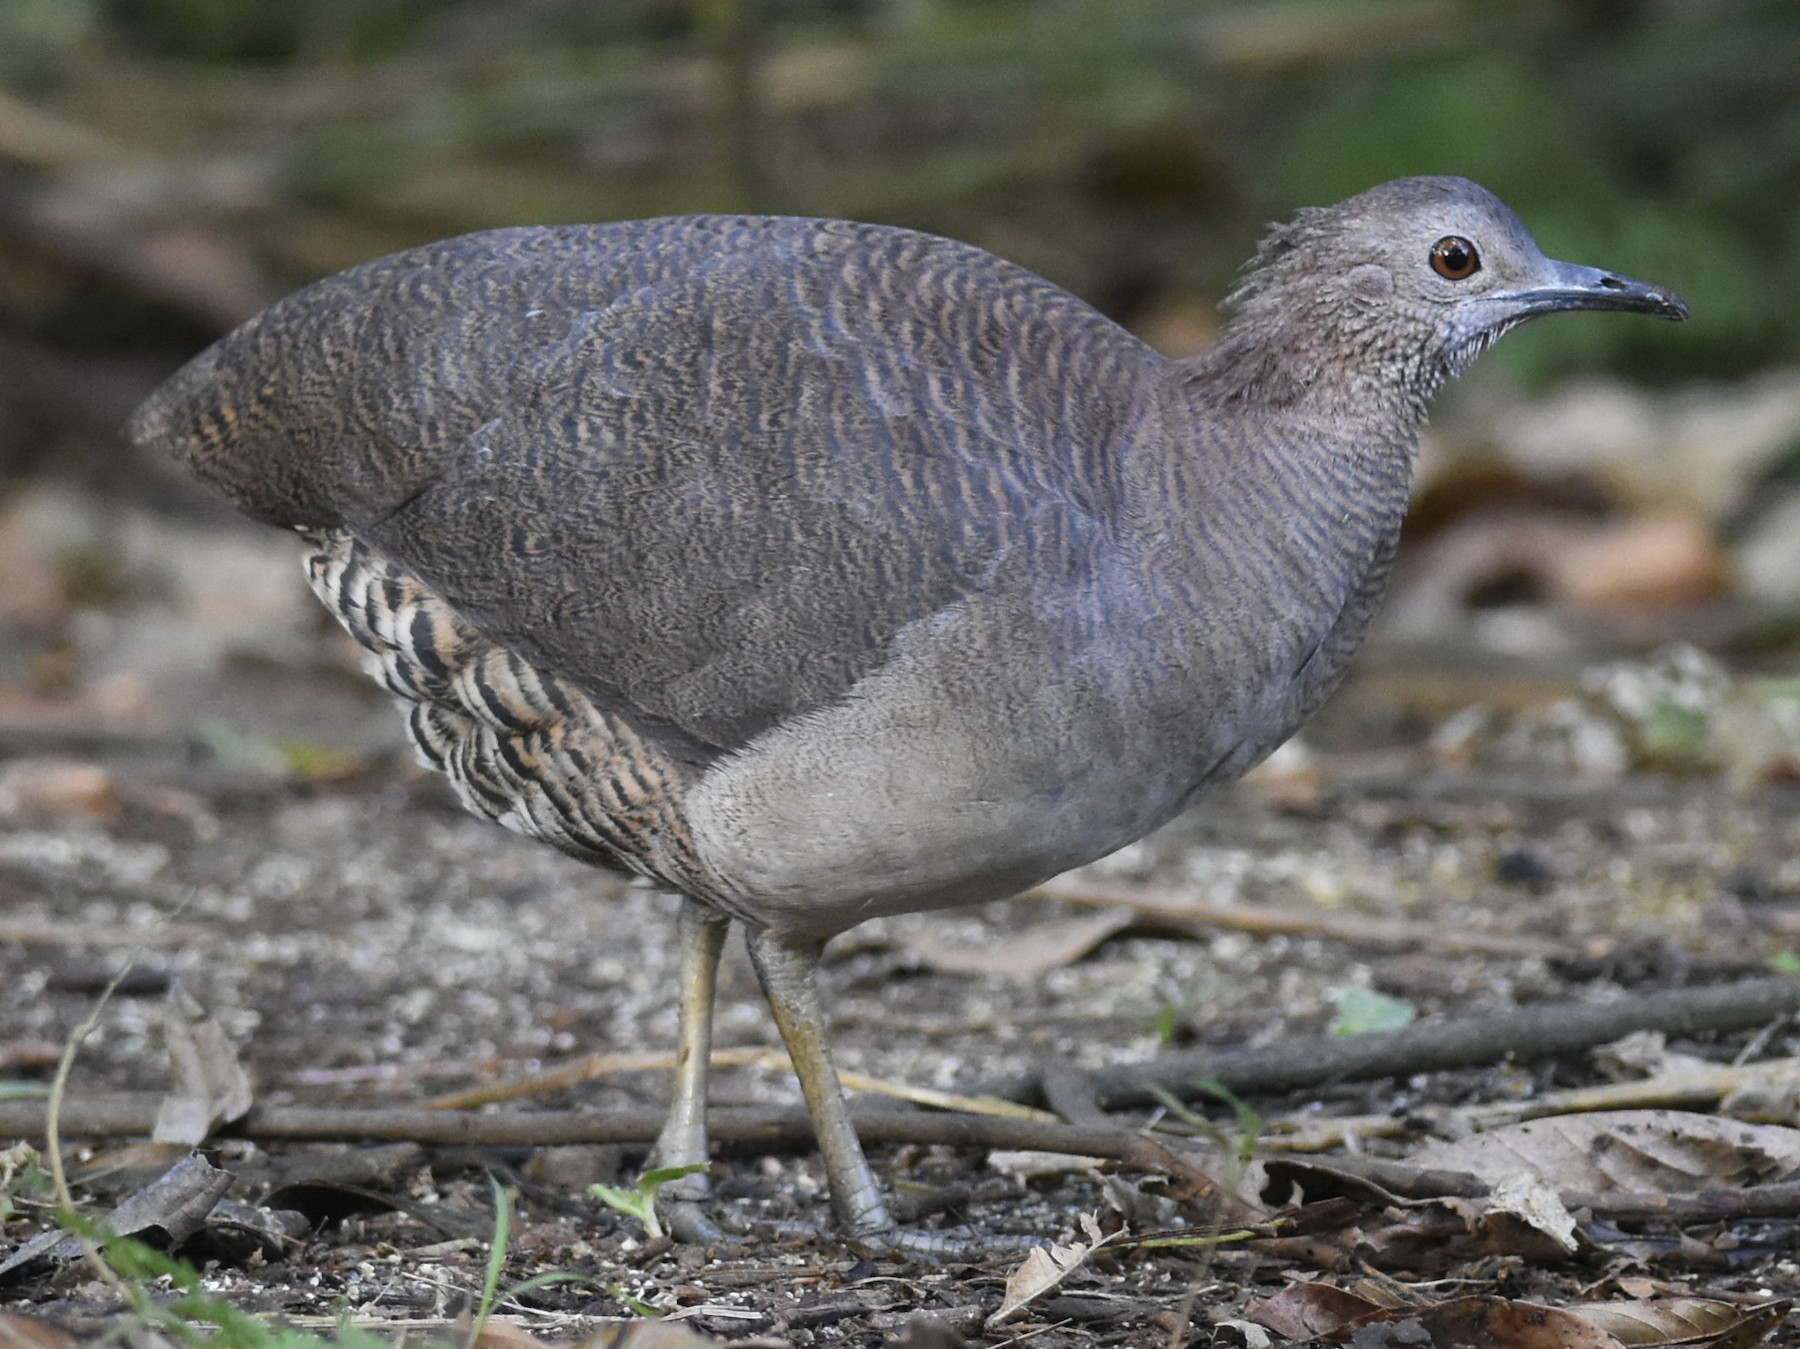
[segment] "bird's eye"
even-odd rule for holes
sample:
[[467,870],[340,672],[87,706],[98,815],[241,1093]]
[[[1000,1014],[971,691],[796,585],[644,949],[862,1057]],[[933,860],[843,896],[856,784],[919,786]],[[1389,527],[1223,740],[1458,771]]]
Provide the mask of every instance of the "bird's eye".
[[1480,259],[1474,244],[1468,239],[1458,236],[1447,236],[1435,242],[1430,251],[1430,259],[1433,269],[1442,277],[1455,281],[1467,279],[1480,268]]

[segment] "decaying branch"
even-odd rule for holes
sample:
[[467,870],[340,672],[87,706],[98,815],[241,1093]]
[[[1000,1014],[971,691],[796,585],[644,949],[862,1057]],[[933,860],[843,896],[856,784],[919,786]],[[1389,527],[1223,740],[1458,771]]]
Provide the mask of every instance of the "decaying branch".
[[[1678,1035],[1728,1032],[1755,1027],[1800,1012],[1800,978],[1775,977],[1623,997],[1606,1002],[1556,1003],[1442,1023],[1419,1024],[1390,1032],[1301,1038],[1245,1052],[1169,1054],[1143,1063],[1105,1067],[1090,1074],[1095,1095],[1108,1110],[1155,1105],[1162,1091],[1187,1100],[1205,1095],[1211,1082],[1241,1095],[1299,1090],[1335,1081],[1363,1080],[1461,1068],[1509,1060],[1526,1061],[1585,1051],[1643,1029]],[[987,1087],[987,1093],[1025,1101],[1042,1099],[1035,1078]]]

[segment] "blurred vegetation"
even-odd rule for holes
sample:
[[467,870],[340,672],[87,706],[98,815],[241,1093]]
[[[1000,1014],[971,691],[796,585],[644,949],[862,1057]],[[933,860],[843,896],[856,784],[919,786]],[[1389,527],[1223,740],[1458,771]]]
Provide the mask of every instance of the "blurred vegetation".
[[[1521,380],[1599,366],[1655,382],[1800,361],[1800,4],[1783,0],[1114,0],[44,0],[0,2],[0,376],[25,359],[36,381],[89,389],[100,376],[56,361],[134,355],[166,365],[286,288],[371,255],[431,237],[502,223],[614,218],[693,210],[775,210],[888,220],[971,239],[1049,275],[1166,345],[1193,347],[1263,221],[1403,173],[1454,172],[1478,178],[1519,208],[1549,252],[1672,284],[1693,304],[1690,326],[1566,321],[1534,330],[1500,349]],[[0,436],[25,416],[0,398]]]

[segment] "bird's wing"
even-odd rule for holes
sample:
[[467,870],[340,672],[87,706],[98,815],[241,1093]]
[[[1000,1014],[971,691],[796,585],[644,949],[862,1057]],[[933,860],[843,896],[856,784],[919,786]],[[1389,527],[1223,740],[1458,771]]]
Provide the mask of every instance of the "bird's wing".
[[975,249],[904,231],[803,220],[692,218],[576,231],[503,231],[453,241],[370,270],[352,292],[318,297],[338,336],[297,342],[313,366],[281,369],[284,381],[314,387],[302,420],[337,424],[311,437],[313,467],[283,451],[275,475],[302,478],[288,522],[306,524],[304,504],[320,499],[355,532],[416,571],[489,637],[580,684],[613,709],[674,729],[692,754],[732,749],[771,726],[843,695],[884,660],[899,630],[974,596],[1015,595],[1080,576],[1103,548],[1121,442],[1141,432],[1150,353],[1065,292]]

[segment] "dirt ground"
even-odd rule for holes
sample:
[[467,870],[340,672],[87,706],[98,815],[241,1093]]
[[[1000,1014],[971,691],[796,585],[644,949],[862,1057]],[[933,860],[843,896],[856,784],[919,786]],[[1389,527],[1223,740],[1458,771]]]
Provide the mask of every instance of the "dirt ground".
[[[1590,781],[1465,763],[1421,748],[1323,754],[1220,794],[1155,837],[1066,881],[1061,895],[867,924],[834,945],[824,985],[840,1067],[887,1082],[980,1093],[1050,1066],[1098,1069],[1184,1048],[1249,1049],[1323,1031],[1343,989],[1375,989],[1430,1019],[1479,1017],[1764,974],[1800,931],[1800,794],[1781,784],[1737,793],[1712,775]],[[1798,1286],[1793,1215],[1676,1225],[1583,1220],[1575,1251],[1547,1257],[1528,1242],[1391,1241],[1399,1210],[1366,1198],[1313,1233],[1161,1248],[1133,1243],[1147,1231],[1219,1232],[1229,1216],[1129,1167],[1067,1164],[977,1148],[877,1146],[873,1162],[905,1202],[948,1192],[952,1208],[926,1220],[997,1238],[992,1254],[936,1264],[857,1256],[830,1238],[775,1235],[771,1220],[825,1220],[823,1173],[810,1149],[718,1147],[717,1207],[751,1229],[714,1249],[668,1244],[588,1195],[588,1184],[636,1176],[641,1146],[453,1147],[394,1142],[260,1143],[225,1135],[209,1155],[236,1177],[230,1200],[285,1212],[287,1239],[259,1241],[214,1222],[184,1248],[210,1291],[238,1308],[327,1329],[341,1317],[418,1336],[444,1331],[478,1296],[494,1225],[489,1176],[506,1188],[514,1216],[505,1284],[550,1271],[578,1275],[505,1302],[499,1315],[542,1341],[569,1340],[649,1307],[712,1339],[876,1346],[922,1313],[968,1341],[1062,1346],[1273,1343],[1251,1310],[1283,1289],[1322,1281],[1434,1303],[1468,1292],[1557,1306],[1630,1297],[1758,1304]],[[127,959],[130,969],[75,1060],[70,1099],[167,1088],[162,1008],[177,985],[225,1028],[264,1106],[407,1106],[584,1053],[666,1050],[675,1036],[672,901],[465,816],[388,743],[367,744],[340,779],[272,773],[241,756],[156,737],[72,760],[101,770],[83,792],[24,794],[46,761],[14,757],[14,809],[0,837],[0,1043],[14,1080],[45,1081],[56,1052]],[[1651,1072],[1585,1053],[1253,1096],[1265,1160],[1288,1134],[1352,1116],[1407,1121],[1391,1138],[1368,1137],[1363,1155],[1405,1157],[1432,1133],[1461,1133],[1460,1109]],[[0,1306],[88,1333],[112,1323],[117,1297],[74,1263],[10,1274]],[[1082,1243],[1084,1213],[1111,1239],[1015,1318],[985,1328],[1019,1259],[999,1233]],[[1179,923],[1083,901],[1082,887],[1320,916],[1324,931],[1271,933]],[[70,1153],[77,1198],[101,1214],[180,1155],[128,1139],[92,1139]],[[505,1108],[609,1112],[664,1104],[668,1073],[628,1070]],[[740,944],[724,965],[718,1047],[777,1044]],[[1773,1015],[1761,1029],[1668,1044],[1712,1063],[1778,1059],[1800,1048],[1793,1022]],[[797,1102],[791,1076],[770,1061],[718,1072],[714,1107]],[[380,726],[378,703],[327,680],[346,726]],[[46,1226],[46,1209],[21,1196],[0,1252]],[[1260,1173],[1214,1164],[1215,1175],[1252,1196]],[[1234,1116],[1215,1102],[1206,1112],[1229,1134]],[[1125,1128],[1170,1111],[1121,1112]]]
[[[1558,659],[1519,665],[1448,643],[1424,654],[1378,638],[1306,741],[1153,837],[1035,894],[984,908],[871,922],[833,943],[823,976],[834,1047],[883,1136],[872,1161],[916,1225],[969,1230],[966,1251],[941,1263],[857,1254],[829,1234],[824,1183],[773,1028],[740,943],[723,967],[712,1105],[724,1120],[783,1119],[714,1147],[715,1210],[734,1233],[711,1247],[671,1244],[591,1195],[592,1183],[632,1184],[668,1090],[676,1005],[672,900],[468,817],[403,751],[398,720],[300,584],[291,539],[172,515],[86,506],[49,495],[15,507],[0,684],[0,1311],[87,1335],[125,1332],[119,1293],[63,1253],[6,1265],[52,1224],[49,1200],[18,1138],[42,1145],[43,1091],[72,1032],[99,1009],[72,1069],[63,1127],[79,1211],[99,1219],[173,1173],[215,1180],[176,1248],[222,1304],[324,1334],[344,1318],[414,1344],[447,1334],[480,1298],[501,1184],[512,1220],[501,1287],[561,1274],[499,1305],[513,1343],[568,1342],[659,1312],[658,1333],[795,1345],[953,1344],[1124,1345],[1335,1343],[1615,1344],[1618,1317],[1636,1318],[1635,1343],[1800,1342],[1783,1309],[1743,1316],[1797,1288],[1793,1064],[1800,1036],[1782,1005],[1738,1015],[1731,1030],[1544,1052],[1527,1027],[1704,985],[1733,989],[1794,965],[1800,913],[1800,824],[1786,689],[1678,648],[1581,675],[1602,654],[1548,641]],[[209,1137],[203,1165],[144,1137],[171,1080],[169,1018],[213,1023],[245,1070],[256,1112]],[[1131,1065],[1206,1051],[1221,1065],[1281,1047],[1313,1061],[1283,1089],[1245,1089],[1242,1116],[1203,1091],[1099,1113],[1095,1084]],[[882,1092],[932,1089],[1042,1100],[1047,1082],[1060,1110],[1111,1159],[1069,1157],[1077,1131],[950,1145]],[[452,1143],[423,1105],[589,1056],[612,1056],[590,1079],[488,1107],[512,1132],[504,1144]],[[1499,1030],[1499,1044],[1473,1057],[1346,1068],[1359,1036],[1393,1014]],[[1425,1151],[1474,1139],[1545,1179],[1550,1215],[1515,1219],[1481,1158]],[[1068,1273],[1001,1317],[1021,1237],[1067,1247]],[[1567,1156],[1502,1127],[1532,1111],[1556,1115]],[[302,1107],[327,1121],[303,1142],[257,1124]],[[1738,1063],[1762,1105],[1692,1080]],[[1172,1152],[1135,1151],[1131,1133],[1153,1123]],[[1681,1211],[1623,1213],[1616,1191]],[[1624,1175],[1616,1159],[1655,1154],[1660,1169]]]

